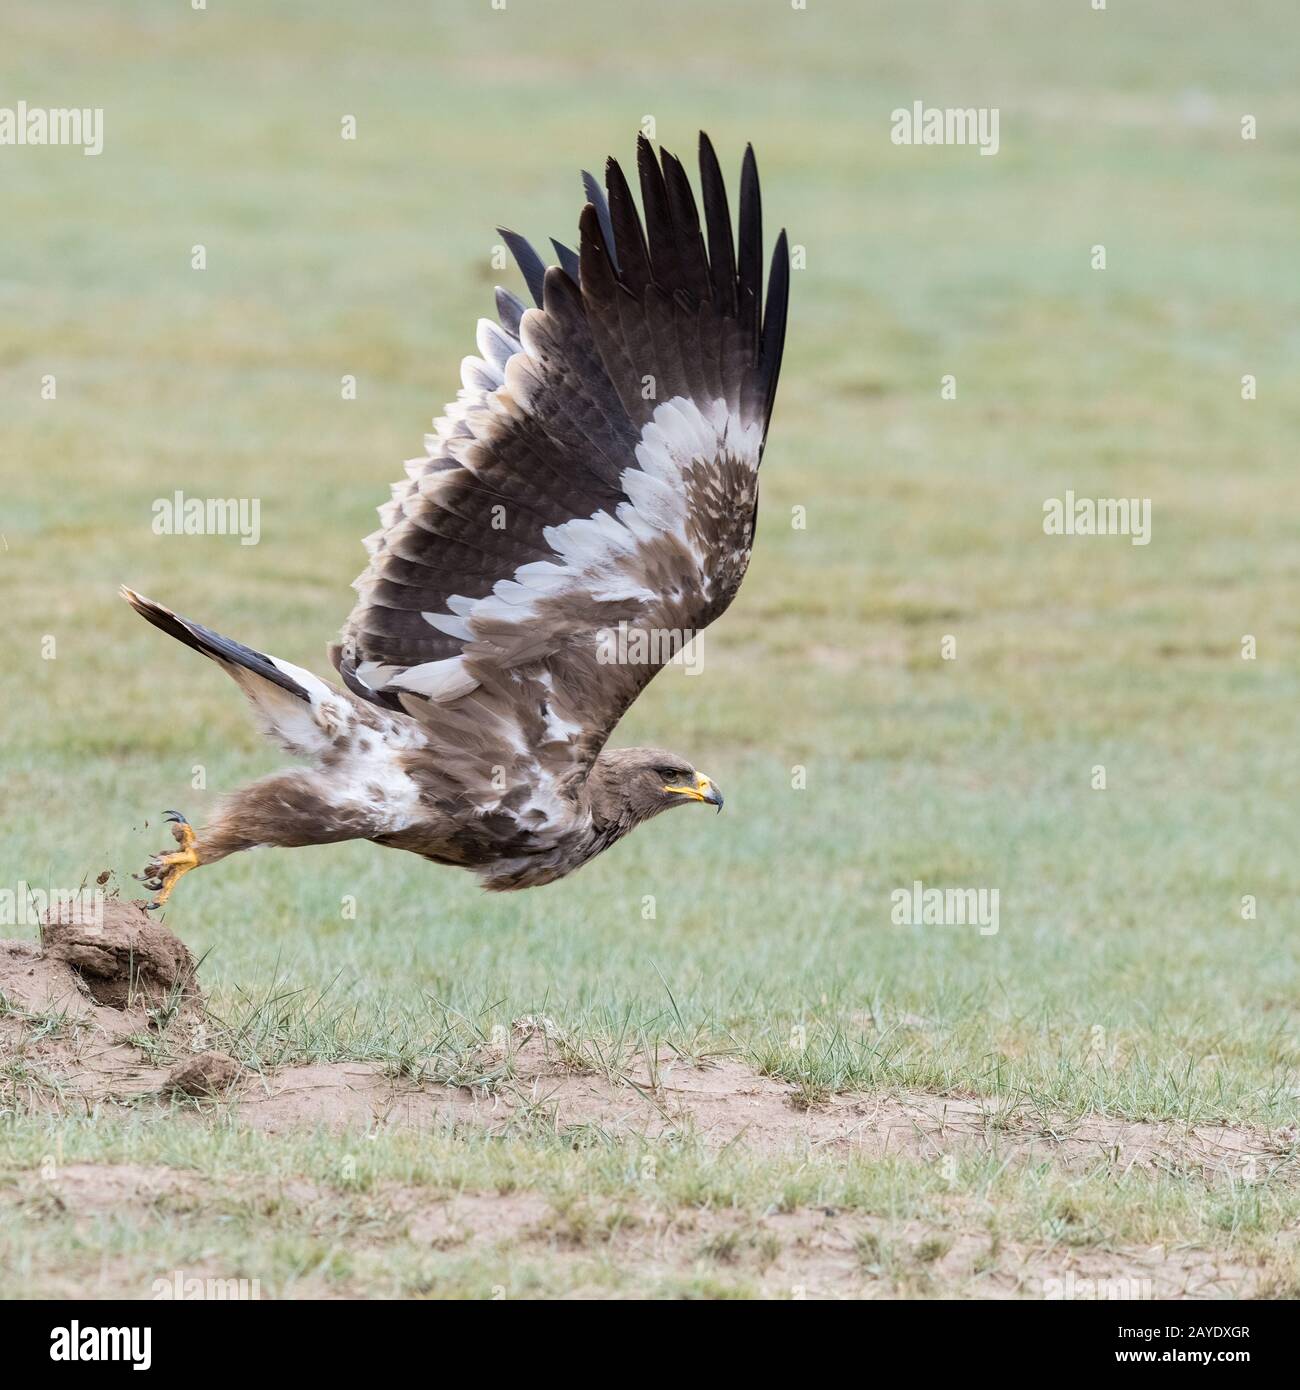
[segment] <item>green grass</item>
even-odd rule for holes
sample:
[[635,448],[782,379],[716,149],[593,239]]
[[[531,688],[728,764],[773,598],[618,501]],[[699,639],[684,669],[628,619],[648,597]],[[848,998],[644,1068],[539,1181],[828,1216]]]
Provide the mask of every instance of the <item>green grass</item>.
[[[927,3],[619,7],[592,3],[350,7],[74,3],[10,7],[3,101],[104,106],[105,153],[0,148],[0,572],[9,658],[0,672],[1,885],[74,886],[106,865],[135,868],[161,843],[158,811],[176,804],[199,823],[217,793],[278,766],[221,674],[143,624],[114,596],[121,580],[275,654],[323,671],[379,501],[452,389],[477,316],[489,312],[496,224],[572,239],[582,166],[630,149],[642,116],[680,153],[707,127],[730,169],[752,139],[763,171],[767,221],[808,251],[796,275],[783,386],[767,456],[758,549],[740,599],[707,640],[705,674],[667,673],[641,698],[615,739],[675,747],[719,780],[726,814],[666,816],[565,882],[524,895],[483,896],[469,877],[363,844],[242,856],[184,882],[167,920],[205,960],[202,977],[236,1050],[254,1061],[356,1057],[447,1074],[493,1026],[543,1011],[592,1050],[666,1041],[692,1053],[737,1051],[806,1092],[898,1085],[1032,1099],[1063,1112],[1275,1126],[1294,1123],[1297,1091],[1300,623],[1295,441],[1300,423],[1300,288],[1293,267],[1300,126],[1286,4],[1042,5]],[[1001,107],[1001,154],[892,146],[888,112],[912,102]],[[1152,498],[1153,543],[1044,537],[1041,505],[1065,491]],[[174,491],[261,498],[263,542],[152,535],[151,501]],[[1001,890],[1000,931],[892,925],[889,893],[914,881]],[[173,1141],[202,1167],[209,1142],[188,1122],[113,1134],[114,1155]],[[1170,1189],[1199,1231],[1216,1220],[1196,1183]],[[1009,1211],[1032,1200],[1036,1176],[1005,1174],[995,1197]],[[899,1170],[897,1207],[924,1211],[927,1175]],[[1261,1208],[1251,1239],[1266,1244],[1291,1218],[1280,1203]],[[566,1156],[566,1180],[599,1188],[601,1159]],[[1106,1189],[1096,1219],[1124,1226],[1127,1198]],[[12,1268],[53,1279],[58,1245]],[[4,1128],[21,1164],[34,1150],[22,1118]],[[527,1140],[510,1147],[517,1182],[531,1182]],[[459,1172],[457,1145],[438,1144],[428,1161]],[[228,1248],[267,1250],[237,1222]],[[358,376],[358,400],[339,400],[342,374]],[[1242,374],[1258,376],[1259,400],[1240,400]],[[343,114],[358,116],[359,140],[338,138]]]

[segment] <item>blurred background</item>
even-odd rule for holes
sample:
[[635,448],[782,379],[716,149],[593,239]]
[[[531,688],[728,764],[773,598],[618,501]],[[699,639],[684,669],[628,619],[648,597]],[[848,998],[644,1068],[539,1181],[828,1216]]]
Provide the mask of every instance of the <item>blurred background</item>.
[[[713,774],[728,795],[724,817],[666,817],[571,879],[536,893],[488,898],[466,877],[363,844],[241,857],[185,881],[168,913],[230,1015],[278,990],[327,994],[310,1027],[286,1004],[257,1038],[288,1053],[368,1056],[427,1046],[427,1020],[445,1005],[479,1029],[541,1007],[578,1029],[694,1033],[749,1052],[770,1070],[827,1086],[885,1080],[1043,1094],[1143,1113],[1275,1117],[1295,1108],[1297,743],[1300,279],[1295,273],[1300,123],[1291,3],[960,3],[551,3],[213,4],[8,1],[0,18],[0,105],[103,107],[104,152],[0,147],[0,571],[9,659],[0,666],[1,881],[72,888],[104,866],[135,870],[162,841],[158,812],[177,805],[199,824],[217,793],[279,765],[221,672],[144,625],[115,596],[122,581],[224,632],[323,673],[378,506],[454,388],[495,282],[496,225],[574,240],[582,169],[631,154],[642,121],[687,162],[704,127],[733,179],[747,140],[758,153],[769,239],[783,225],[807,259],[793,277],[790,341],[769,445],[756,558],[736,605],[709,635],[704,675],[667,671],[638,702],[615,741],[667,743]],[[891,925],[890,891],[914,882],[1000,889],[1000,933]],[[1152,543],[1044,536],[1042,503],[1065,493],[1152,499]],[[913,104],[999,109],[1000,152],[891,144],[891,111]],[[261,499],[261,541],[153,534],[153,503],[174,493]],[[1077,1070],[1098,1025],[1116,1049],[1103,1073]]]

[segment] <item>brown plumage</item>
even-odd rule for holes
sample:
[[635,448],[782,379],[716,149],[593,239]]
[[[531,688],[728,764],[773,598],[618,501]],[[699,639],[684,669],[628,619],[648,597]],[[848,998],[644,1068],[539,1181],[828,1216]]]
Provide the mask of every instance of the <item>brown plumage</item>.
[[462,363],[463,386],[380,511],[381,528],[366,540],[371,562],[355,584],[359,598],[330,655],[346,689],[226,638],[126,589],[127,600],[153,624],[220,663],[243,689],[268,734],[312,767],[278,774],[233,794],[197,836],[177,817],[178,852],[156,856],[147,871],[163,902],[186,869],[256,845],[301,845],[362,838],[475,871],[489,890],[533,887],[570,873],[651,816],[691,800],[722,806],[716,788],[680,756],[657,749],[607,749],[604,744],[627,707],[678,648],[727,609],[747,569],[756,518],[759,468],[777,382],[786,323],[789,263],[784,231],[776,241],[764,307],[759,186],[752,150],[741,166],[738,255],[722,177],[710,142],[700,135],[703,224],[681,162],[638,142],[643,225],[622,170],[608,161],[605,193],[588,174],[576,253],[556,244],[561,264],[547,269],[522,237],[503,231],[537,303],[532,309],[498,288],[498,323],[479,321],[478,355]]

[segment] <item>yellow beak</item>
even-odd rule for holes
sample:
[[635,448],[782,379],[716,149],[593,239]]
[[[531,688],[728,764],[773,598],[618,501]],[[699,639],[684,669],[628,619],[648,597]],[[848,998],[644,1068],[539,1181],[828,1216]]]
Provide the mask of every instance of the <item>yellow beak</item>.
[[695,786],[663,786],[663,791],[680,795],[692,800],[714,805],[720,811],[724,803],[722,795],[714,783],[706,775],[698,774]]

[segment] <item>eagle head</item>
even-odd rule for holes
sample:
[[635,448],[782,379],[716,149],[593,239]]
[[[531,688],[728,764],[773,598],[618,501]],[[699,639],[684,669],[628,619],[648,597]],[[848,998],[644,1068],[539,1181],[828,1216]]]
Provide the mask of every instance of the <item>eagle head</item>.
[[723,796],[710,778],[697,770],[679,755],[659,748],[603,750],[592,771],[592,808],[594,817],[627,829],[672,807],[690,803],[704,803],[722,810]]

